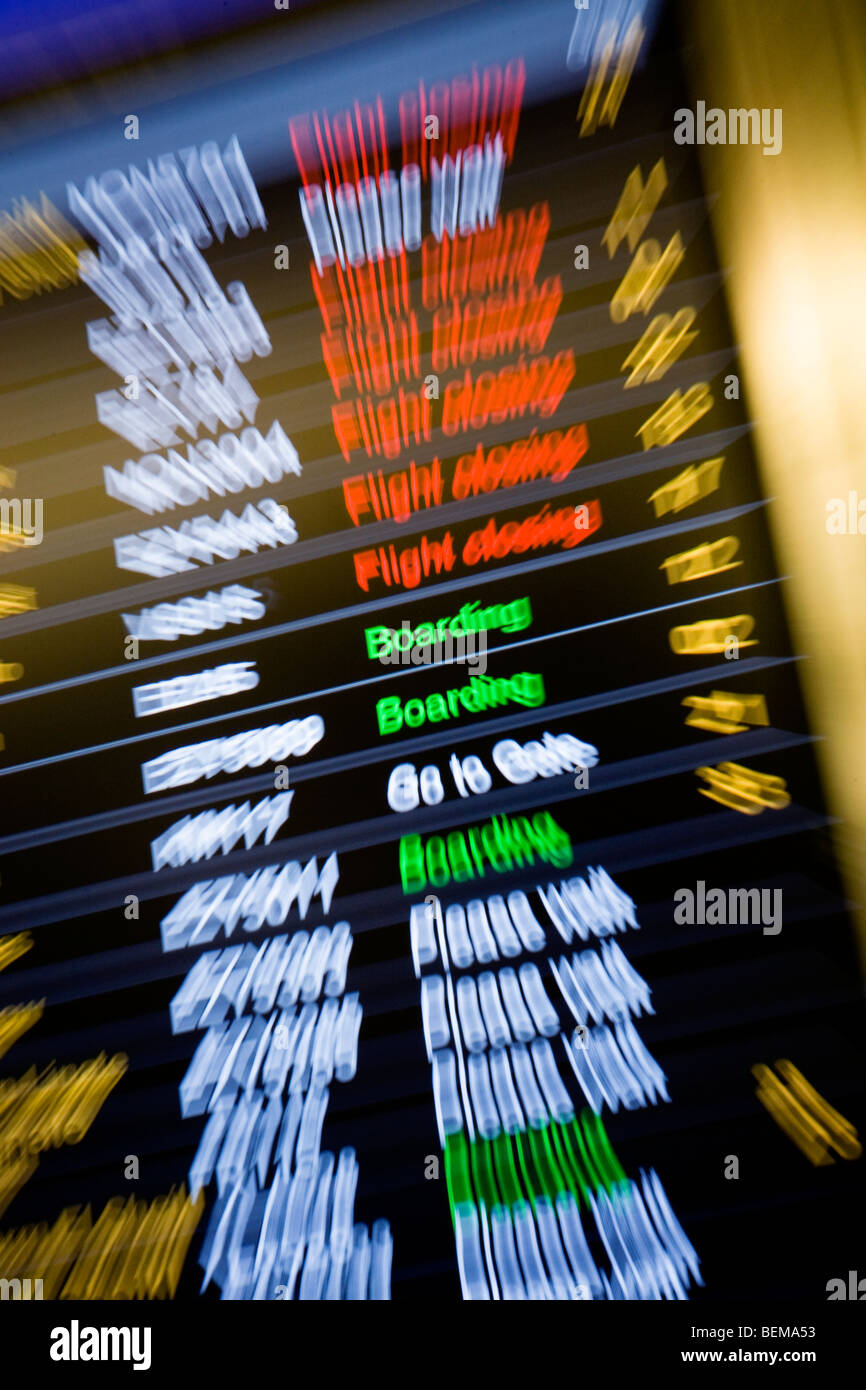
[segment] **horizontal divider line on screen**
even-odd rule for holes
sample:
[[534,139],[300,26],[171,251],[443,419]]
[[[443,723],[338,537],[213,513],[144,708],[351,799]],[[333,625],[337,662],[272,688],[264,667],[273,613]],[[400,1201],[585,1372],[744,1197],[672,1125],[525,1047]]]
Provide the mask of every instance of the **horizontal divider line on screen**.
[[[324,696],[340,693],[415,674],[420,667],[389,668],[385,674],[307,692],[235,711],[129,736],[100,745],[93,745],[2,769],[0,778],[103,752],[150,742],[156,739],[188,733],[215,724],[224,724],[234,719],[244,719],[260,713]],[[628,614],[620,615],[548,634],[541,634],[492,648],[496,652],[572,635],[660,614],[695,603],[695,597]],[[697,600],[720,599],[760,588],[770,588],[782,582],[782,578],[771,578],[701,596]],[[40,688],[26,695],[54,693],[59,689],[68,688],[64,681],[55,686]],[[128,666],[110,670],[105,675],[131,674]],[[71,684],[90,684],[90,678],[72,678]],[[454,661],[433,663],[438,666],[455,665]]]
[[[47,1008],[173,979],[182,981],[201,952],[215,948],[211,942],[165,954],[157,938],[133,945],[19,971],[5,980],[0,975],[0,1007],[45,994]],[[672,900],[640,902],[641,931],[629,939],[629,960],[672,950],[683,951],[682,928],[673,923]],[[387,1004],[381,1004],[381,993],[390,989],[396,956],[352,968],[359,992],[371,998],[364,1017],[371,1017],[417,1006],[417,979],[411,974],[406,981],[406,999],[395,1000],[392,992]],[[406,896],[389,892],[387,899],[377,892],[355,896],[351,901],[352,935],[405,925],[408,917]],[[785,909],[785,925],[801,924],[845,912],[846,902],[840,897],[803,898],[808,882],[795,876],[774,882],[796,906]],[[707,923],[693,940],[696,947],[732,939],[732,927],[727,924],[714,928]],[[485,889],[476,885],[452,885],[447,892],[448,903],[488,896]],[[549,943],[562,952],[565,948],[552,924],[548,929]],[[753,928],[743,923],[736,933],[740,939]],[[474,976],[490,966],[488,962],[470,968]],[[77,1048],[65,1048],[62,1055],[73,1055]],[[767,886],[757,878],[752,885],[759,888]],[[286,933],[285,924],[272,933]],[[265,932],[255,938],[265,940]],[[409,964],[400,956],[403,967]]]
[[[347,465],[338,460],[325,479],[319,478],[317,462],[307,463],[304,476],[316,482],[312,488],[283,476],[278,482],[253,486],[236,493],[149,516],[131,506],[101,518],[48,533],[39,547],[28,547],[0,560],[0,577],[110,548],[116,540],[161,523],[175,525],[203,514],[234,509],[239,511],[258,494],[278,492],[282,503],[290,505],[301,496],[323,496],[340,487],[345,478],[371,469],[378,470],[386,460],[378,455],[369,458],[359,449],[357,458]],[[541,482],[523,483],[413,512],[404,522],[384,521],[332,532],[297,543],[291,548],[310,547],[301,558],[315,558],[355,547],[359,534],[375,540],[408,535],[434,524],[451,522],[545,498],[559,496],[576,486],[588,487],[619,480],[608,473],[615,460],[592,464],[584,470],[572,471],[562,483]],[[657,382],[635,387],[623,402],[621,378],[610,379],[575,391],[569,402],[568,415],[576,414],[576,424],[620,414],[626,409],[647,409],[660,406],[674,391],[690,385],[695,378],[712,382],[734,358],[734,347],[679,362],[665,374],[664,390]],[[478,433],[477,429],[451,439],[437,428],[437,437],[419,447],[402,449],[392,472],[406,466],[409,454],[417,464],[474,452],[468,441]],[[534,428],[526,418],[499,426],[504,438],[513,442]],[[624,477],[652,471],[656,464],[651,449],[637,455],[638,465]],[[560,407],[549,420],[552,430],[565,427],[565,413]],[[591,469],[605,469],[605,474],[594,484]],[[225,573],[241,560],[222,561]],[[203,571],[219,570],[218,564],[202,565]],[[751,425],[733,427],[745,434]],[[297,557],[279,563],[299,563]],[[510,500],[519,491],[519,501]]]
[[[284,623],[262,630],[248,629],[231,637],[150,657],[139,658],[133,668],[127,660],[115,666],[0,696],[1,706],[115,677],[133,674],[177,661],[191,659],[269,638],[317,627],[321,624],[374,614],[387,607],[412,603],[418,598],[437,597],[483,581],[508,580],[589,554],[606,554],[659,540],[667,540],[705,526],[722,525],[765,507],[768,499],[762,499],[694,518],[686,518],[655,528],[595,542],[590,548],[577,548],[542,556],[481,574],[473,570],[463,577],[413,590],[402,590],[394,595]],[[784,581],[784,576],[716,593],[700,595],[622,618],[607,619],[572,631],[583,630],[655,611],[660,612],[702,599],[720,597],[747,589]]]
[[[63,973],[65,962],[44,966],[37,977],[22,982],[22,993],[32,993],[38,986],[49,1008],[172,980],[181,983],[202,948],[157,955],[125,977],[123,949],[112,954],[110,969],[116,972],[112,980],[105,957],[83,957],[84,968],[71,986]],[[403,971],[396,987],[391,972],[407,962],[394,955],[376,966],[352,967],[354,984],[361,997],[371,1001],[363,1007],[366,1023],[418,1008],[417,980]],[[125,1036],[124,1046],[137,1057],[135,1069],[136,1085],[150,1068],[164,1068],[168,1060],[186,1061],[190,1056],[182,1041],[189,1033],[174,1034],[168,1044],[160,1031],[165,1019],[164,1009],[136,1013],[139,1031],[132,1039]],[[93,1041],[93,1026],[27,1038],[16,1043],[17,1064],[20,1070],[55,1055],[72,1056],[84,1053],[86,1047],[110,1049],[115,1045],[115,1021],[103,1025],[106,1041]],[[688,1037],[702,1036],[709,1009],[702,1009],[687,1018],[669,1009],[654,1014],[652,1025],[654,1047]],[[741,1029],[749,1018],[766,1020],[769,1012],[777,1018],[800,1014],[799,1002],[783,996],[775,998],[770,1005],[757,994],[757,987],[747,1006],[738,992],[734,1015],[727,1027]],[[824,977],[812,1000],[812,1010],[833,1009],[858,1000],[856,984]],[[679,980],[704,976],[709,972],[672,933],[667,940],[657,934],[654,946],[659,955],[672,948],[681,953]],[[746,961],[740,958],[724,967],[748,988],[748,978],[759,988],[767,967],[766,959],[751,953]],[[826,904],[814,904],[789,916],[786,907],[786,925],[814,922],[827,912]],[[715,934],[704,926],[695,945],[710,945],[724,939],[742,941],[748,926],[732,938],[730,926]],[[731,996],[722,984],[714,989],[713,1000],[721,1008],[731,1010]],[[548,939],[554,950],[565,954],[565,946],[552,927]],[[552,982],[546,962],[535,957],[544,982]],[[714,1032],[720,1024],[706,1023],[706,1032]],[[160,1050],[141,1045],[146,1042],[162,1044]],[[795,950],[807,969],[801,946]],[[415,1030],[410,1028],[396,1036],[411,1036]],[[388,1043],[394,1046],[394,1035],[388,1030]],[[170,1049],[175,1055],[168,1059],[162,1048]],[[636,956],[630,940],[629,960]],[[667,1107],[652,1113],[671,1114]],[[475,967],[466,972],[477,980]],[[372,921],[360,928],[376,929]],[[353,937],[358,934],[353,918]],[[89,1031],[91,1042],[83,1042]]]
[[[516,709],[507,715],[409,738],[311,762],[298,762],[292,769],[292,785],[336,773],[450,745],[479,740],[539,722],[555,722],[570,715],[651,698],[675,691],[719,681],[719,666],[691,670],[672,676],[523,711]],[[0,838],[0,853],[9,854],[60,840],[81,837],[130,824],[177,814],[274,790],[271,772],[210,786],[199,787],[162,798],[14,834]],[[804,659],[800,656],[740,658],[736,674],[741,676]]]
[[[292,330],[296,345],[317,344],[321,326],[321,309],[312,289],[309,298],[260,311],[263,324],[272,328],[283,319]],[[78,365],[51,372],[5,382],[0,387],[0,399],[10,413],[16,406],[14,394],[73,379],[80,388],[86,388],[86,377],[102,375],[91,354],[83,351]],[[600,244],[606,223],[599,222],[592,226],[562,229],[552,223],[546,239],[552,265],[561,264],[560,251],[567,266],[571,264],[573,254],[571,247],[576,235],[584,242]],[[706,217],[705,199],[690,199],[668,204],[659,213],[671,227],[679,227],[686,246],[694,239]],[[673,281],[668,288],[670,294],[685,291],[698,309],[702,309],[713,291],[724,284],[725,271],[719,269]],[[580,289],[618,283],[622,279],[623,267],[620,258],[600,257],[588,275],[584,270]],[[230,272],[233,262],[251,259],[248,252],[241,257],[221,256],[217,267],[226,284],[232,279],[248,280],[248,270]],[[408,284],[419,289],[414,302],[416,309],[421,303],[422,272],[419,258],[415,268],[408,267]],[[302,368],[321,364],[321,356],[313,352],[309,357],[296,358],[292,365]],[[261,367],[249,377],[256,385],[267,379],[268,361],[263,358]],[[590,314],[596,305],[556,317],[566,323],[582,314]],[[52,311],[65,308],[61,301],[47,302],[41,317],[49,319]],[[295,245],[302,260],[306,237],[284,241],[289,249]],[[25,447],[37,442],[56,440],[56,436],[31,436],[24,442]],[[624,343],[635,328],[633,323],[625,328]],[[601,306],[607,312],[609,300],[601,300]],[[307,315],[314,321],[309,325],[304,321]],[[50,334],[51,328],[46,324],[43,332]],[[304,285],[312,284],[307,276]],[[686,229],[686,221],[694,223]]]
[[[716,375],[736,356],[734,345],[686,358],[667,369],[664,386],[652,380],[631,388],[624,398],[621,375],[569,388],[549,424],[556,428],[661,403],[673,388]],[[60,501],[104,485],[101,466],[90,476],[72,463],[82,449],[113,444],[119,450],[125,446],[118,440],[79,440],[80,431],[66,431],[74,436],[63,449],[64,436],[48,435],[33,452],[40,469],[39,485],[31,488],[56,506]],[[579,352],[584,341],[592,342],[592,353],[621,346],[622,352],[639,341],[645,328],[611,323],[605,303],[558,315],[546,347],[552,352],[560,343]],[[322,414],[330,422],[331,395],[326,381],[319,388],[268,392],[266,380],[253,376],[259,389],[261,416],[292,421],[293,432],[303,435],[314,423],[305,413]],[[66,558],[108,545],[115,534],[123,534],[124,517],[140,515],[132,507],[54,531],[56,547],[52,558]],[[308,460],[301,475],[288,483],[288,500],[320,494],[341,486],[347,467],[340,452]],[[671,285],[669,312],[686,306],[700,309],[709,296],[706,290],[719,288],[723,276],[717,274]],[[446,435],[437,424],[435,438],[420,443],[412,452],[418,464],[468,450],[463,445],[471,434]],[[485,441],[492,445],[519,437],[525,421],[519,418],[485,425]],[[396,460],[377,455],[375,466],[387,474],[404,466],[403,451]],[[16,464],[26,469],[26,448],[34,449],[35,440],[16,447]],[[171,515],[182,517],[193,513],[195,507],[177,507]],[[233,494],[240,500],[248,499],[255,487]],[[120,456],[104,459],[107,466],[120,467]],[[433,374],[442,378],[458,374],[458,368]],[[433,371],[430,353],[425,351],[425,365]],[[68,487],[70,476],[79,481],[79,487]],[[292,315],[295,333],[304,332]],[[303,415],[297,407],[296,398],[303,402]],[[2,559],[0,573],[10,564]],[[125,444],[130,453],[136,452],[131,444]],[[322,403],[315,398],[320,388]],[[602,327],[596,320],[603,313]],[[360,453],[356,465],[363,466]],[[14,403],[6,401],[9,412]]]
[[[391,522],[376,523],[368,527],[328,533],[312,540],[301,540],[278,551],[269,551],[200,567],[198,572],[187,571],[159,578],[3,619],[2,633],[5,638],[189,593],[191,588],[206,588],[354,549],[361,533],[370,538],[391,538],[412,532],[409,521],[399,524]],[[580,488],[593,488],[679,466],[723,451],[751,430],[749,423],[695,436],[640,453],[634,452],[592,465],[575,475],[580,479]],[[545,482],[522,484],[520,496],[508,504],[511,509],[554,494],[554,485]],[[42,547],[29,547],[8,561],[0,561],[0,576],[24,569],[23,557]],[[423,531],[430,523],[431,512],[413,513],[415,529]],[[468,519],[492,509],[483,496],[475,510],[460,513]],[[560,489],[565,492],[575,489],[567,479]],[[466,508],[476,505],[470,501],[455,504]],[[103,541],[105,549],[110,545],[112,532]],[[427,446],[431,460],[436,450]],[[581,423],[578,415],[571,423]]]
[[[487,794],[475,817],[462,799],[397,817],[393,813],[289,838],[221,857],[218,865],[192,864],[159,872],[147,871],[42,897],[9,903],[4,910],[0,935],[113,908],[120,908],[126,895],[133,893],[142,901],[182,894],[195,883],[312,855],[324,856],[323,841],[327,842],[327,854],[350,852],[399,841],[406,832],[419,834],[451,829],[476,817],[516,813],[574,798],[573,776],[567,774]],[[681,775],[718,758],[719,742],[713,738],[683,749],[665,750],[594,769],[592,786],[579,795],[592,795],[663,777]],[[776,752],[817,742],[814,736],[764,728],[728,736],[724,749],[730,759]],[[790,806],[768,818],[778,822],[787,819],[795,807]],[[663,858],[670,860],[670,842],[666,842]],[[737,811],[728,813],[738,821],[744,819]],[[507,875],[497,874],[495,882],[502,883]],[[692,823],[699,824],[706,817],[696,817]]]

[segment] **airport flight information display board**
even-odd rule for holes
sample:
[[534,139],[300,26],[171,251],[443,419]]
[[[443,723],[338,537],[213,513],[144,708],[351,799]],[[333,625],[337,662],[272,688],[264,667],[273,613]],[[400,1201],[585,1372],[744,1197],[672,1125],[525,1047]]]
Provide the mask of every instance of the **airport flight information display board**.
[[850,1048],[860,1034],[850,930],[826,833],[828,822],[750,436],[747,401],[698,163],[673,134],[684,82],[654,5],[626,4],[521,26],[425,66],[423,46],[379,85],[369,37],[317,102],[299,103],[289,63],[272,116],[267,168],[227,97],[213,132],[196,143],[149,148],[119,120],[113,158],[86,169],[37,215],[46,276],[74,256],[75,286],[4,298],[9,459],[25,501],[0,553],[0,784],[5,812],[0,851],[0,1248],[47,1298],[577,1300],[824,1296],[795,1256],[804,1209],[828,1272],[851,1263],[845,1232],[862,1089]]

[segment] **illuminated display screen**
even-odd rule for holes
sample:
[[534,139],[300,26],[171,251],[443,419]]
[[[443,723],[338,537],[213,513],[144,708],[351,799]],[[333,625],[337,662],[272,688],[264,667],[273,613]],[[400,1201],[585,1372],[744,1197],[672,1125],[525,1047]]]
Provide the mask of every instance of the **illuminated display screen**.
[[[632,1300],[825,1297],[797,1262],[804,1206],[814,1227],[810,1258],[828,1276],[854,1258],[844,1236],[863,1095],[851,1039],[863,1036],[846,908],[697,153],[674,139],[673,111],[688,104],[668,13],[648,3],[477,5],[410,22],[367,9],[354,47],[329,6],[272,15],[222,49],[219,81],[94,126],[63,167],[63,136],[15,150],[16,220],[31,236],[2,242],[7,404],[0,556],[0,1249],[12,1275],[43,1280],[44,1298]],[[8,1235],[42,1221],[47,1233],[14,1270]],[[295,23],[302,52],[289,57],[278,29]],[[91,1203],[95,1235],[63,1213]],[[97,1271],[84,1260],[87,1239],[107,1256]]]

